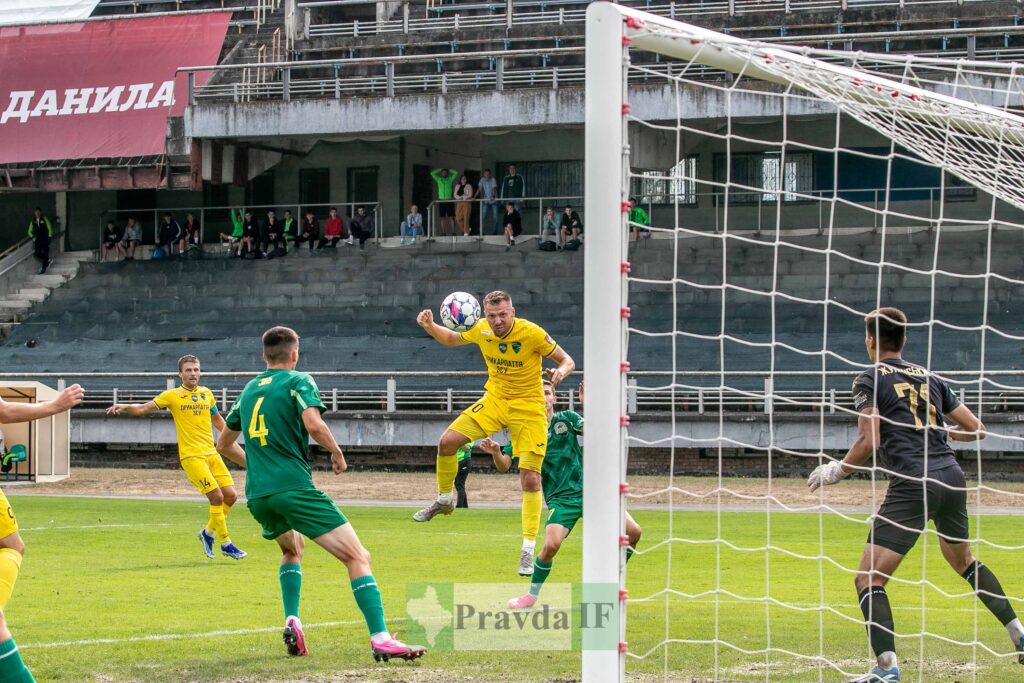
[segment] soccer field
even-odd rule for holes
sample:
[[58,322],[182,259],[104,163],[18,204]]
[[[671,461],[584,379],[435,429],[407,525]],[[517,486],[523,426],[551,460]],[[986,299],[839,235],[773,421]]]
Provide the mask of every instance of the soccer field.
[[[368,652],[368,636],[340,564],[309,543],[305,560],[302,608],[311,657],[288,658],[280,641],[281,612],[276,567],[280,559],[276,545],[262,540],[255,522],[241,506],[230,517],[233,539],[251,555],[241,562],[203,557],[195,535],[205,515],[202,503],[30,496],[11,494],[28,549],[7,618],[27,662],[39,681],[566,681],[579,679],[580,655],[574,652],[432,652],[417,662],[374,663]],[[863,523],[827,518],[821,531],[817,514],[772,514],[770,520],[771,553],[744,550],[765,545],[768,518],[764,513],[722,512],[720,536],[734,548],[708,543],[665,543],[671,537],[710,541],[719,536],[718,516],[712,512],[636,511],[635,516],[644,529],[643,550],[629,565],[628,587],[634,602],[628,607],[630,651],[649,656],[626,663],[631,680],[660,680],[667,661],[669,681],[710,681],[716,663],[713,646],[674,643],[665,652],[663,639],[708,640],[715,638],[715,578],[720,576],[718,638],[745,650],[758,650],[769,646],[810,655],[822,651],[849,671],[865,668],[867,647],[850,575],[830,565],[785,555],[817,555],[822,532],[828,555],[845,566],[855,565],[866,532]],[[473,509],[420,526],[408,520],[412,508],[351,507],[346,511],[373,556],[374,572],[382,588],[390,627],[403,632],[406,582],[523,582],[513,572],[518,550],[519,511]],[[922,626],[920,603],[926,601],[925,630],[947,638],[969,641],[975,637],[998,652],[1008,652],[1009,640],[993,618],[970,597],[946,598],[939,592],[964,593],[967,585],[944,566],[932,538],[923,570],[921,546],[909,556],[899,576],[932,581],[938,589],[896,584],[890,588],[898,632],[919,632]],[[972,650],[927,637],[923,647],[926,681],[1019,681],[1021,666],[978,650],[977,672],[971,671]],[[719,649],[718,680],[818,681],[816,664],[783,654],[745,656],[725,646]],[[1024,595],[1024,578],[1012,553],[982,547],[978,555],[998,573],[1009,595]],[[581,552],[578,529],[557,556],[550,582],[579,581]],[[992,543],[1014,545],[1024,531],[1024,517],[983,517],[984,535]],[[918,680],[921,640],[899,639],[906,680]],[[818,612],[819,592],[836,614]],[[787,604],[767,606],[762,599],[769,588],[771,598]],[[697,597],[665,596],[666,588]],[[826,669],[823,681],[843,680]]]

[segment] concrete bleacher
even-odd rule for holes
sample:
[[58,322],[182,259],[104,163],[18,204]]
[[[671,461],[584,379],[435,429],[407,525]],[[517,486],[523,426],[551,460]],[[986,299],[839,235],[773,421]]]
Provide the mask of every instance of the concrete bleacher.
[[[218,258],[178,261],[83,264],[77,278],[36,308],[5,341],[0,371],[81,372],[173,371],[177,357],[189,352],[201,356],[206,370],[254,372],[259,369],[259,335],[274,323],[292,326],[303,336],[303,369],[338,371],[438,371],[440,378],[416,382],[433,388],[479,386],[479,378],[452,380],[444,372],[482,369],[475,349],[447,350],[426,337],[413,321],[419,309],[436,307],[447,293],[463,289],[481,295],[498,287],[512,292],[519,314],[540,323],[583,365],[583,253],[542,253],[524,245],[511,253],[473,241],[453,245],[439,242],[405,249],[370,248],[365,253],[346,249],[312,258],[302,255],[257,262]],[[1024,333],[1024,286],[1012,281],[1024,267],[1024,241],[1018,231],[994,231],[990,258],[985,230],[942,233],[936,261],[933,233],[850,234],[828,238],[816,236],[784,236],[788,246],[775,247],[771,236],[724,240],[715,236],[681,239],[676,249],[670,240],[649,239],[633,247],[631,301],[629,360],[636,371],[672,369],[688,372],[729,370],[749,372],[851,370],[864,361],[862,316],[879,302],[903,308],[915,323],[934,318],[931,365],[938,370],[1006,370],[1024,367],[1021,343],[998,333],[966,329],[987,324],[1010,336]],[[907,356],[927,363],[929,327],[912,329]],[[730,385],[757,387],[762,375],[729,381]],[[711,376],[685,382],[716,385],[719,378]],[[796,385],[821,384],[816,378],[786,380]],[[346,380],[348,386],[379,385],[380,381]],[[880,272],[876,263],[884,247],[887,264]],[[933,265],[956,276],[927,273]],[[642,384],[657,385],[667,381],[648,377]],[[829,384],[843,388],[850,380],[841,378]],[[985,273],[989,266],[994,277],[964,277]],[[833,354],[822,365],[821,348]],[[728,288],[721,289],[724,266]]]

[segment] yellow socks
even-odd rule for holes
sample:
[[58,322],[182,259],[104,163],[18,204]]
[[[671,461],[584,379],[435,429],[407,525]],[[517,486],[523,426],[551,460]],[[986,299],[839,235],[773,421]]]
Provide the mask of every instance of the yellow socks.
[[543,495],[541,491],[527,492],[529,491],[522,491],[522,530],[524,541],[535,541],[539,524],[541,514]]
[[227,529],[226,516],[223,505],[209,505],[209,519],[207,524],[207,528],[216,538],[218,542],[222,544],[228,542],[229,538]]
[[0,548],[0,609],[5,609],[10,598],[19,572],[22,560],[22,555],[13,549],[7,548]]
[[454,487],[454,484],[458,469],[458,461],[456,455],[445,456],[438,454],[436,461],[436,473],[439,495],[444,496],[451,496]]

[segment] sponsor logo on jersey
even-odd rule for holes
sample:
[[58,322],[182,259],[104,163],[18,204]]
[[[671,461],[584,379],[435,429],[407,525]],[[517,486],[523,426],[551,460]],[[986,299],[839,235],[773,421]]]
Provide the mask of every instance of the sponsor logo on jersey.
[[269,384],[273,381],[273,377],[266,377],[261,379],[258,383],[259,388],[260,387],[265,386]]

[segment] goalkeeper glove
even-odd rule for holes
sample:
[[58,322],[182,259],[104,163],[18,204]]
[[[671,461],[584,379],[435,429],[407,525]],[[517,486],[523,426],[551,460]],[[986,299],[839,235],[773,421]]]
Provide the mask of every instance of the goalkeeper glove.
[[813,470],[808,479],[808,486],[812,492],[822,486],[834,484],[847,477],[848,473],[844,470],[840,462],[836,461],[831,461],[825,464],[820,465]]

